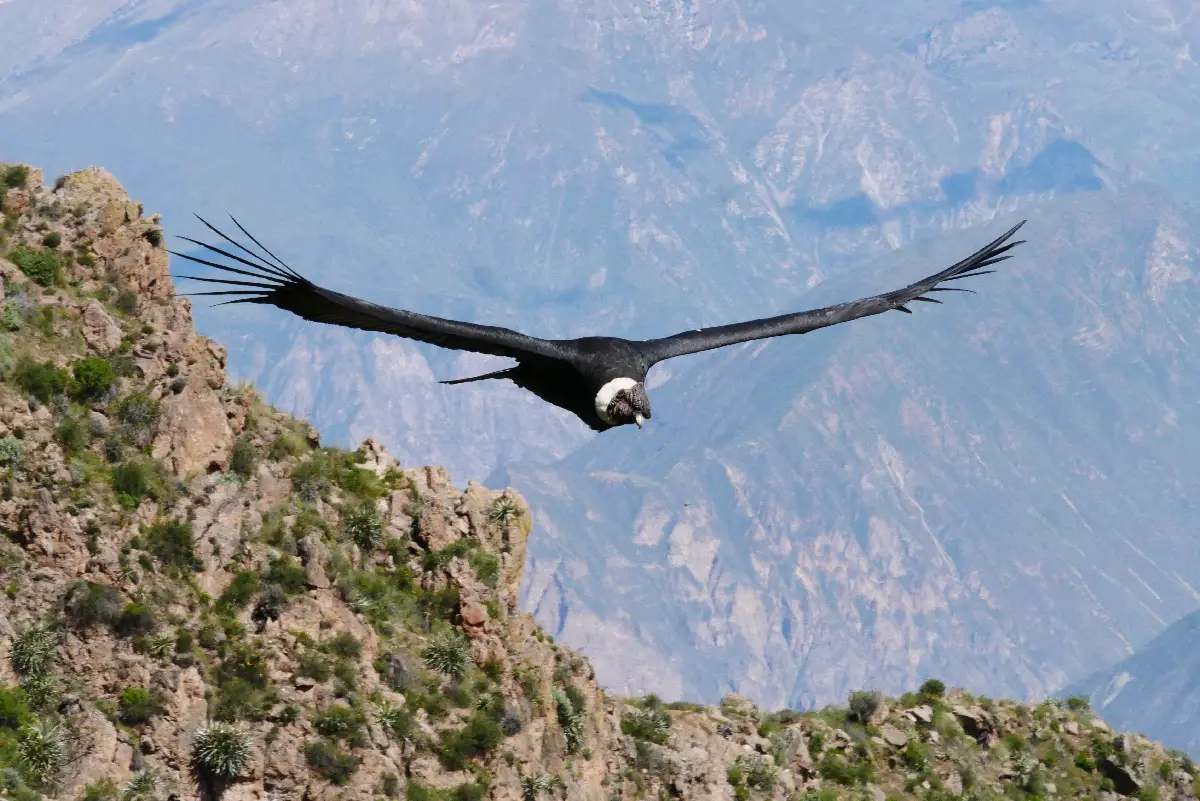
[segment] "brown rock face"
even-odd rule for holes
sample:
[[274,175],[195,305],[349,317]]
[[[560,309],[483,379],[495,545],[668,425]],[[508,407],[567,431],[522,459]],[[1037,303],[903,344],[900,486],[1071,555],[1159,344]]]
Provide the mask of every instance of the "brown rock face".
[[116,350],[120,346],[122,338],[122,331],[118,322],[103,307],[98,301],[92,300],[84,311],[82,321],[82,332],[85,340],[92,349],[100,353],[109,353]]
[[233,434],[228,423],[225,406],[215,391],[210,387],[189,383],[178,395],[170,395],[163,399],[158,435],[153,444],[152,454],[169,462],[174,472],[185,475],[201,470],[213,471],[222,469],[227,464],[233,441]]

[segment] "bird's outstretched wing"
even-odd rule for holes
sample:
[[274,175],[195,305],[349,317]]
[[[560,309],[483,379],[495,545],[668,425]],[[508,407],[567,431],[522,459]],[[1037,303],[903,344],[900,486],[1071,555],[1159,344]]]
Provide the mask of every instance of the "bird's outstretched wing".
[[[388,333],[451,349],[517,358],[536,356],[562,359],[561,346],[551,341],[528,336],[506,328],[450,320],[382,306],[317,286],[285,264],[231,217],[234,223],[263,253],[256,253],[198,217],[205,226],[228,243],[228,249],[184,237],[180,238],[237,263],[238,267],[171,251],[175,256],[229,273],[229,277],[177,276],[223,286],[220,291],[189,293],[195,295],[236,296],[225,303],[245,303],[268,304],[291,312],[307,320],[363,330]],[[238,280],[239,275],[252,280]]]
[[994,272],[983,268],[1012,257],[1006,253],[1024,240],[1005,244],[1026,221],[1022,221],[994,241],[962,261],[944,270],[898,290],[824,308],[734,324],[693,330],[662,338],[636,342],[650,364],[675,357],[749,341],[793,334],[802,334],[817,329],[893,310],[911,313],[907,305],[914,301],[937,303],[942,302],[926,295],[933,292],[972,291],[957,287],[939,287],[941,283]]

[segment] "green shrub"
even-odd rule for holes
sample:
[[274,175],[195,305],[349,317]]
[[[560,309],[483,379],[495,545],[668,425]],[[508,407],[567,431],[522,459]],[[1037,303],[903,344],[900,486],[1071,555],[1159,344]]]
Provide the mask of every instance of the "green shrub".
[[120,592],[112,586],[79,580],[70,585],[64,597],[64,610],[67,621],[77,628],[86,629],[96,624],[109,625],[114,624],[121,612],[123,604]]
[[0,729],[19,730],[24,726],[33,722],[35,718],[27,702],[24,691],[20,688],[8,689],[0,687]]
[[9,252],[7,258],[34,282],[44,287],[50,287],[60,281],[63,264],[63,259],[57,252],[47,249],[34,249],[22,247]]
[[472,659],[471,645],[464,636],[455,631],[447,631],[431,636],[428,641],[424,653],[425,664],[428,669],[456,678],[463,676]]
[[61,692],[60,683],[48,670],[39,674],[23,676],[20,681],[20,686],[31,709],[38,711],[43,711],[57,707]]
[[884,700],[882,693],[875,691],[855,691],[850,694],[848,701],[849,714],[855,719],[865,724],[882,707]]
[[1090,710],[1090,698],[1086,695],[1077,695],[1065,699],[1065,705],[1070,709],[1077,712],[1082,711]]
[[20,330],[24,326],[25,320],[25,316],[21,306],[15,301],[10,299],[4,302],[3,308],[0,312],[0,328],[6,331],[13,332]]
[[156,432],[161,411],[159,403],[140,391],[127,396],[119,402],[116,415],[123,430],[129,438],[140,445],[149,444]]
[[21,164],[7,165],[0,175],[3,178],[2,183],[5,188],[19,189],[25,187],[30,173],[29,167]]
[[242,570],[236,574],[218,598],[217,605],[223,609],[236,610],[244,608],[250,601],[259,588],[261,580],[257,572],[250,570]]
[[340,476],[339,485],[348,493],[352,494],[364,503],[370,503],[383,497],[387,494],[387,489],[375,471],[362,468],[350,467]]
[[56,367],[51,362],[39,363],[23,357],[18,363],[13,374],[13,382],[25,392],[43,403],[49,403],[54,396],[64,394],[70,383],[70,376],[66,371]]
[[68,455],[78,454],[85,450],[90,443],[90,433],[88,427],[77,418],[67,416],[55,428],[53,437]]
[[303,452],[304,448],[303,442],[297,437],[288,433],[281,433],[275,437],[269,448],[269,458],[273,461],[280,461],[290,456],[296,456]]
[[122,722],[132,725],[142,724],[163,713],[165,709],[165,701],[162,696],[143,687],[134,686],[124,690],[119,698],[119,717]]
[[493,554],[483,550],[474,550],[468,557],[469,562],[479,580],[487,586],[494,589],[499,576],[500,568],[499,559]]
[[87,784],[83,789],[80,801],[115,801],[121,796],[118,787],[111,778],[105,777]]
[[296,558],[289,555],[271,556],[267,568],[263,574],[263,582],[278,586],[287,597],[303,591],[307,588],[307,574],[305,569]]
[[502,741],[505,736],[495,719],[483,712],[474,712],[461,730],[447,732],[442,735],[439,758],[444,766],[452,771],[462,769],[468,759],[483,756]]
[[662,745],[666,743],[669,735],[670,720],[666,713],[660,710],[648,709],[638,709],[622,715],[621,724],[621,729],[623,733],[637,739],[644,740]]
[[299,655],[297,673],[298,675],[314,679],[315,681],[322,682],[329,680],[333,674],[328,660],[321,654],[309,651]]
[[342,659],[356,659],[361,655],[362,645],[355,637],[348,632],[340,632],[322,645],[322,649]]
[[931,678],[925,681],[920,687],[918,691],[921,696],[928,699],[939,699],[944,696],[946,689],[945,684],[940,680]]
[[0,465],[5,466],[13,466],[20,465],[24,459],[24,445],[23,441],[11,436],[0,439]]
[[361,712],[344,705],[335,705],[324,710],[314,718],[313,723],[314,729],[320,734],[328,738],[345,741],[353,745],[360,746],[365,744],[363,737],[362,730],[365,720]]
[[214,707],[213,718],[223,721],[235,721],[245,719],[257,720],[263,718],[265,711],[263,693],[251,683],[240,677],[235,677],[219,683]]
[[235,441],[231,457],[230,468],[234,473],[244,478],[250,477],[255,470],[257,459],[257,453],[251,439],[243,435]]
[[359,767],[359,758],[343,750],[330,741],[322,739],[306,743],[304,751],[306,760],[311,769],[320,776],[336,786],[344,786]]
[[861,765],[851,764],[841,753],[829,753],[823,757],[818,765],[818,773],[825,780],[839,784],[849,786],[859,783],[863,783],[864,778],[860,772]]
[[197,771],[203,775],[222,778],[235,778],[240,775],[249,760],[252,750],[247,734],[232,724],[221,722],[216,722],[203,726],[197,731],[192,744],[192,754],[193,764]]
[[111,364],[105,359],[97,357],[89,357],[75,362],[72,366],[72,371],[74,380],[71,388],[74,394],[82,400],[93,400],[101,397],[112,387],[116,380],[115,374]]
[[161,520],[150,527],[145,536],[148,548],[159,560],[163,564],[183,572],[189,572],[202,569],[203,565],[195,552],[195,543],[192,522],[184,520]]
[[46,234],[42,239],[41,245],[46,248],[51,249],[55,249],[60,246],[62,239],[61,234],[55,230]]
[[[147,456],[137,455],[112,467],[110,474],[110,485],[116,494],[119,502],[124,508],[136,508],[143,500],[150,499],[161,501],[168,499],[172,492],[169,478],[163,465]],[[110,445],[106,440],[106,449]]]
[[123,637],[130,637],[152,633],[157,626],[157,622],[154,610],[149,606],[143,603],[134,601],[126,604],[122,609],[114,625],[114,630]]

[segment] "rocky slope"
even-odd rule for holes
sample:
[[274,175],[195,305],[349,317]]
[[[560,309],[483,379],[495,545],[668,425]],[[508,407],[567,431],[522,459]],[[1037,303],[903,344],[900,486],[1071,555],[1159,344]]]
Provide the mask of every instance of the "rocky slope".
[[0,797],[18,799],[369,799],[403,797],[411,801],[610,799],[1091,798],[1194,799],[1197,768],[1185,757],[1136,736],[1115,735],[1078,700],[1027,706],[978,698],[931,681],[899,700],[857,692],[846,709],[766,714],[741,696],[727,696],[718,707],[610,697],[598,686],[587,660],[555,643],[515,604],[531,521],[521,496],[472,484],[460,492],[437,467],[402,467],[372,439],[353,452],[322,446],[312,428],[261,403],[251,388],[225,382],[223,347],[194,333],[188,301],[174,296],[158,224],[103,170],[87,169],[42,188],[40,171],[5,164],[0,355],[0,461],[3,465],[0,627]]

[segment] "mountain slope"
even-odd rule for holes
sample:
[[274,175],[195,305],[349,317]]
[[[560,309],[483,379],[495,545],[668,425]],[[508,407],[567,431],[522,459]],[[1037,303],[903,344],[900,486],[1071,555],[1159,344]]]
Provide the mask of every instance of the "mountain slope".
[[[1198,603],[1191,501],[1200,492],[1197,322],[1200,318],[1200,283],[1195,272],[1198,221],[1157,190],[1143,186],[1125,193],[1091,193],[1030,209],[1020,254],[971,286],[979,292],[907,315],[888,314],[803,336],[719,350],[684,379],[673,378],[655,390],[654,424],[636,435],[588,445],[555,467],[512,467],[489,480],[523,487],[544,535],[533,547],[524,601],[555,634],[593,654],[603,681],[626,690],[712,699],[733,688],[769,704],[820,705],[862,685],[899,689],[930,673],[994,693],[1038,697],[1129,653]],[[984,231],[948,237],[822,287],[813,305],[896,287],[955,259],[1012,222],[1003,218]],[[663,659],[668,669],[641,667]],[[593,534],[579,537],[581,519]]]
[[1121,727],[1136,727],[1174,746],[1192,753],[1200,752],[1200,728],[1196,724],[1200,710],[1200,698],[1197,693],[1197,673],[1200,662],[1200,612],[1193,612],[1174,623],[1128,658],[1067,687],[1063,694],[1090,696],[1092,705]]
[[[432,313],[469,316],[562,337],[598,331],[643,336],[790,308],[812,284],[853,264],[939,231],[967,227],[1026,200],[1141,176],[1190,192],[1196,125],[1196,66],[1186,55],[1197,27],[1183,2],[1021,3],[898,2],[888,5],[779,2],[652,6],[636,3],[435,3],[364,0],[74,3],[60,14],[30,0],[15,0],[0,6],[0,147],[64,172],[88,163],[106,163],[171,219],[229,208],[316,280]],[[588,432],[559,414],[547,417],[520,393],[477,387],[438,388],[431,378],[461,374],[478,366],[388,339],[331,334],[268,312],[196,309],[200,325],[230,344],[232,370],[345,444],[372,430],[404,458],[445,462],[456,476],[480,476],[509,461],[554,461],[588,439]],[[472,437],[441,427],[450,418],[470,421]],[[28,119],[55,119],[54,126],[23,126]],[[1112,109],[1138,108],[1137,123]],[[356,388],[323,394],[319,385]]]

